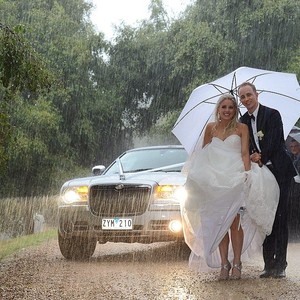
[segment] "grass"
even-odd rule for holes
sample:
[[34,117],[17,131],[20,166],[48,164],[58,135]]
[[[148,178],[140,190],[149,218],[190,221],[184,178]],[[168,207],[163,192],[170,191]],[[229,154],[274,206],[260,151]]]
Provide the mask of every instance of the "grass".
[[53,239],[57,237],[57,229],[47,229],[46,231],[39,233],[24,236],[18,237],[13,239],[0,241],[0,261],[5,257],[15,253],[16,252],[24,248],[30,247],[32,246],[36,246],[48,240]]

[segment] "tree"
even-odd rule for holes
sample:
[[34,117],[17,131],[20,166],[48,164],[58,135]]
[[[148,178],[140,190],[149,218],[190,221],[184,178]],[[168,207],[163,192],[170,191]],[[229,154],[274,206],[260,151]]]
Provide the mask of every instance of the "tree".
[[9,145],[13,144],[12,136],[14,127],[11,120],[11,117],[16,104],[15,102],[17,93],[20,91],[27,95],[27,99],[33,94],[42,89],[49,89],[52,82],[52,75],[41,58],[29,44],[22,34],[22,27],[18,26],[12,29],[0,23],[0,82],[3,84],[0,90],[1,95],[0,112],[0,175],[2,178],[2,188],[7,174],[7,167],[9,163],[9,158],[11,154]]
[[[15,101],[11,119],[13,123],[13,142],[5,147],[9,151],[9,169],[7,173],[7,190],[13,189],[13,185],[17,186],[18,180],[25,178],[24,185],[19,185],[19,191],[27,193],[51,187],[53,181],[48,179],[59,175],[59,179],[53,180],[61,184],[62,176],[80,166],[84,168],[90,168],[92,163],[106,162],[123,148],[123,144],[130,145],[130,140],[124,129],[121,117],[123,113],[114,85],[108,76],[108,68],[105,59],[105,50],[109,46],[103,39],[103,34],[95,34],[92,25],[87,19],[91,5],[82,0],[66,1],[39,1],[17,0],[10,4],[6,1],[0,3],[7,10],[3,20],[9,21],[12,25],[24,28],[23,37],[30,41],[37,53],[43,57],[55,75],[55,85],[48,89],[44,95],[41,88],[34,93],[23,88],[12,97]],[[44,128],[48,128],[49,132],[45,135]],[[42,118],[37,123],[36,115]],[[28,83],[33,79],[28,75]],[[14,176],[14,182],[9,179]]]

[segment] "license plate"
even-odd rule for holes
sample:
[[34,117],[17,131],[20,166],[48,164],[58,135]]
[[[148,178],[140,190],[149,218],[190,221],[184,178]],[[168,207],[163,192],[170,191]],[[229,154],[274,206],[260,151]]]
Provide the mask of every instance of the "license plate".
[[130,218],[103,218],[102,221],[102,230],[131,230],[132,228],[132,219]]

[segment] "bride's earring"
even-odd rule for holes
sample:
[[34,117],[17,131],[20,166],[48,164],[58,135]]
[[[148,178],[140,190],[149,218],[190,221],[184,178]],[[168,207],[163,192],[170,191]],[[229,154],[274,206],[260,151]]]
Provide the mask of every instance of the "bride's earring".
[[217,116],[219,122],[221,122],[220,113],[218,113]]

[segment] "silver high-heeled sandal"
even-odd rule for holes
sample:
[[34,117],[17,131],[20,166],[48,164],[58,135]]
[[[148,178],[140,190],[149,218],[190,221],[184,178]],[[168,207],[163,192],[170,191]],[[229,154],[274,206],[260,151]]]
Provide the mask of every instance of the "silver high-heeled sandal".
[[232,274],[231,277],[231,279],[237,280],[241,278],[242,263],[240,262],[237,264],[233,264],[232,269],[232,273],[233,273],[235,269],[236,271],[235,273],[237,274]]
[[230,262],[225,263],[227,264],[222,264],[221,266],[220,277],[219,275],[219,280],[227,280],[229,277],[229,273],[231,269],[231,265]]

